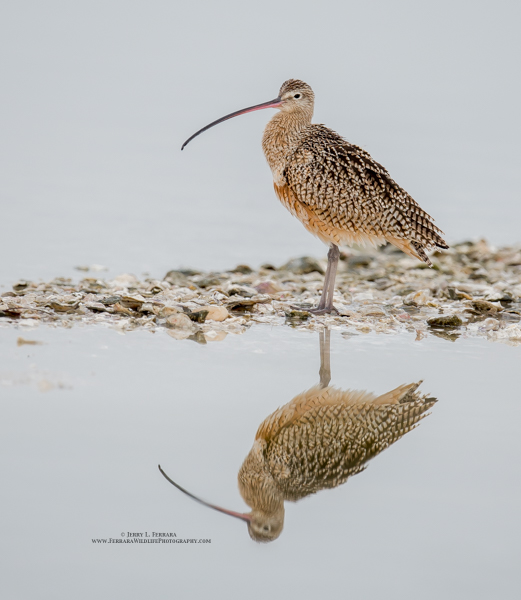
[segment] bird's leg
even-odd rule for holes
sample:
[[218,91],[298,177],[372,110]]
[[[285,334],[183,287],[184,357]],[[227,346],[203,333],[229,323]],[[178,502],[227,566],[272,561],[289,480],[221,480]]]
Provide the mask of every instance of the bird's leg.
[[331,379],[330,356],[330,331],[328,328],[324,328],[319,332],[320,348],[320,368],[319,372],[320,380],[320,387],[324,388],[328,386]]
[[314,314],[324,314],[333,312],[335,309],[333,305],[333,298],[335,282],[340,252],[339,247],[334,244],[332,244],[328,253],[328,263],[325,276],[322,294],[317,308],[309,311]]

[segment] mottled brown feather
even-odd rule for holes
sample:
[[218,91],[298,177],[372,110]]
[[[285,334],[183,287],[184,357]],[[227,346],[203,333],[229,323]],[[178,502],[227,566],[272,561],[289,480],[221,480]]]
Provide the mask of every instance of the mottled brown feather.
[[258,429],[253,447],[244,462],[239,473],[239,485],[242,496],[249,505],[266,514],[278,512],[284,499],[294,501],[323,489],[336,487],[363,470],[368,461],[416,427],[437,400],[417,392],[420,382],[401,386],[380,396],[364,391],[350,390],[344,391],[331,387],[322,388],[317,386],[299,395],[265,419]]
[[286,100],[280,112],[271,119],[264,132],[263,149],[273,174],[277,196],[290,212],[300,220],[309,231],[326,243],[339,245],[356,243],[377,245],[390,242],[408,254],[430,264],[425,251],[435,247],[448,248],[440,230],[433,222],[432,217],[423,210],[412,197],[393,180],[386,169],[372,158],[365,150],[348,142],[325,125],[311,124],[314,100],[314,94],[308,85],[298,80],[287,80],[280,89],[280,97]]

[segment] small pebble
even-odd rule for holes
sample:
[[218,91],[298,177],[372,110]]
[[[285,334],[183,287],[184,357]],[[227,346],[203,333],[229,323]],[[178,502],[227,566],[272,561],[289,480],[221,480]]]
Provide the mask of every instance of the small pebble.
[[487,301],[481,300],[472,300],[471,303],[472,307],[478,312],[484,314],[495,314],[500,311],[503,310],[502,307],[498,306]]
[[270,295],[275,294],[282,291],[282,288],[276,283],[272,281],[267,281],[259,283],[256,287],[255,285],[255,290],[260,294],[265,294]]
[[325,273],[324,269],[316,259],[306,256],[294,259],[293,259],[288,262],[279,269],[282,271],[288,271],[297,275],[301,275],[316,272],[323,274]]
[[371,317],[382,317],[386,316],[386,311],[381,308],[377,306],[365,306],[360,309],[360,313],[364,316]]
[[226,308],[222,306],[210,305],[202,307],[202,310],[208,311],[206,319],[208,321],[214,321],[221,322],[230,317],[230,314]]
[[456,315],[449,315],[445,316],[441,316],[432,318],[427,320],[428,325],[432,327],[439,328],[447,328],[460,327],[463,323],[462,319]]
[[298,310],[290,309],[292,310],[286,310],[285,313],[287,319],[299,321],[304,321],[310,318],[311,315],[312,314],[306,311]]
[[403,300],[403,305],[423,306],[427,304],[432,298],[429,292],[425,290],[420,290],[420,291],[412,293],[406,296]]
[[486,331],[497,331],[499,328],[499,323],[496,319],[492,318],[488,318],[486,319],[480,323],[480,327]]
[[192,322],[203,323],[207,317],[209,311],[205,310],[201,310],[197,311],[188,313],[188,316]]
[[188,316],[183,313],[176,313],[172,314],[166,318],[166,325],[171,328],[188,331],[192,331],[194,327],[192,322]]

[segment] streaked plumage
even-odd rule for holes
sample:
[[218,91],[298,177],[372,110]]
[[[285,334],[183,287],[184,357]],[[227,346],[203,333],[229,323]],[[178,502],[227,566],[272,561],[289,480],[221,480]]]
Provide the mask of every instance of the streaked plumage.
[[281,201],[304,225],[313,234],[327,244],[340,245],[358,243],[382,244],[388,241],[412,256],[431,264],[425,252],[435,246],[442,248],[447,247],[432,219],[390,176],[387,170],[373,159],[365,150],[348,142],[325,125],[311,124],[314,102],[313,90],[300,80],[289,80],[282,85],[279,95],[283,99],[296,93],[301,96],[290,110],[281,109],[269,122],[263,135],[263,149],[273,174],[275,191]]
[[311,123],[314,106],[314,93],[309,85],[300,80],[290,79],[282,85],[278,97],[271,101],[234,112],[206,126],[194,134],[183,145],[182,149],[195,137],[216,124],[245,113],[271,107],[281,110],[270,121],[264,131],[262,146],[273,176],[275,192],[283,205],[302,222],[306,229],[330,246],[328,265],[321,297],[317,309],[310,311],[320,314],[334,311],[333,296],[340,245],[359,244],[379,245],[389,242],[411,256],[419,259],[431,266],[431,262],[425,252],[434,248],[448,248],[432,218],[390,176],[386,169],[372,158],[365,150],[348,142],[326,126]]
[[363,471],[367,462],[416,427],[437,400],[417,392],[421,382],[403,385],[379,397],[367,391],[343,391],[330,386],[330,330],[321,330],[320,335],[320,384],[300,394],[266,418],[258,428],[253,446],[240,468],[238,476],[239,490],[244,500],[252,509],[250,513],[238,513],[204,501],[189,492],[174,481],[159,467],[166,479],[181,491],[201,504],[247,522],[250,536],[258,542],[269,542],[279,537],[284,525],[284,501],[296,501],[316,492],[343,484],[351,476]]
[[406,384],[378,397],[366,391],[344,391],[331,387],[321,388],[317,386],[299,395],[267,418],[258,429],[253,446],[238,474],[239,490],[244,500],[252,509],[252,522],[257,523],[255,528],[250,527],[250,533],[257,541],[270,541],[281,534],[284,518],[284,501],[296,501],[324,489],[334,488],[346,482],[348,478],[364,470],[366,463],[414,428],[437,400],[417,392],[420,383]]

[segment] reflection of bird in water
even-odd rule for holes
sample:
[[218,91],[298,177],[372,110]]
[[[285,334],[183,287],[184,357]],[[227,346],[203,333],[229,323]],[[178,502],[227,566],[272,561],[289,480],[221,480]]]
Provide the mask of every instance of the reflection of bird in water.
[[275,192],[283,205],[313,234],[329,246],[328,263],[321,299],[315,312],[319,314],[333,311],[333,292],[339,256],[339,245],[358,243],[377,245],[389,242],[411,256],[432,265],[425,251],[435,247],[449,248],[431,218],[390,176],[386,169],[361,148],[351,144],[327,127],[311,123],[314,107],[314,93],[310,86],[299,80],[290,79],[282,85],[278,97],[271,101],[234,112],[201,129],[183,144],[183,148],[195,137],[209,128],[230,118],[256,110],[273,107],[281,110],[270,121],[265,129],[262,144],[265,156],[272,172]]
[[421,382],[403,385],[380,396],[365,391],[341,390],[329,386],[330,375],[329,362],[329,331],[321,333],[321,384],[302,393],[267,417],[258,428],[253,446],[240,469],[238,477],[240,494],[252,510],[249,514],[236,513],[202,501],[176,484],[163,473],[174,485],[195,499],[215,509],[247,521],[250,535],[256,541],[267,542],[276,539],[282,531],[284,520],[284,501],[296,501],[323,489],[334,488],[342,484],[351,476],[363,471],[367,462],[415,427],[437,400],[416,392]]

